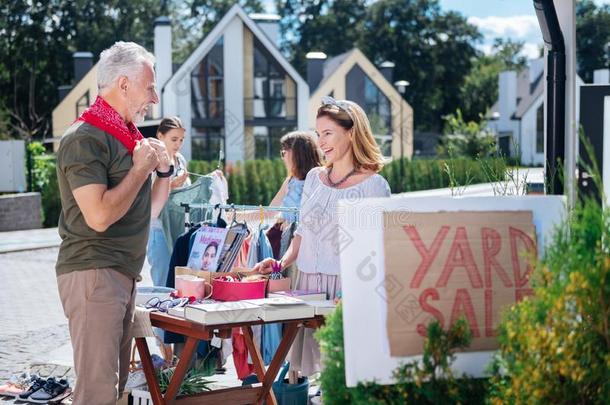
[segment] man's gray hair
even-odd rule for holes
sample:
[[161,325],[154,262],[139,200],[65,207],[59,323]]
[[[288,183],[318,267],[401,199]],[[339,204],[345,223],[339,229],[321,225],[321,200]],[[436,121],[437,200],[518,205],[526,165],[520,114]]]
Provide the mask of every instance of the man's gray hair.
[[120,76],[126,76],[131,79],[140,73],[142,63],[148,62],[154,65],[155,61],[154,55],[141,46],[133,42],[127,42],[119,41],[101,53],[97,68],[97,76],[98,88],[101,90],[112,85]]

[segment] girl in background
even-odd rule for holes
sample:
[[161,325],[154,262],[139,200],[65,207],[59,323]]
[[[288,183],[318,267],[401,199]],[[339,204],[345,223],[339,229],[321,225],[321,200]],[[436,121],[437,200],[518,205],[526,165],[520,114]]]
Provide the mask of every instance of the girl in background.
[[[181,120],[177,117],[170,117],[162,120],[157,131],[156,137],[165,144],[170,157],[171,163],[174,167],[174,172],[170,179],[170,190],[191,184],[187,167],[187,162],[183,156],[179,151],[184,141],[185,134],[185,130]],[[158,218],[164,206],[153,203],[151,211],[151,226],[147,249],[147,258],[151,268],[151,275],[154,286],[165,286],[168,275],[171,253],[169,250],[161,222]],[[156,178],[155,174],[153,173],[152,181],[154,182]]]

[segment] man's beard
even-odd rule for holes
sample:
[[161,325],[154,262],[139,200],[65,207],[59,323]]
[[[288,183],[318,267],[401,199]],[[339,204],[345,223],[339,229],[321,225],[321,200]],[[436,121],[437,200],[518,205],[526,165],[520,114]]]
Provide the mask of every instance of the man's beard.
[[149,105],[143,107],[140,109],[136,109],[132,114],[131,113],[132,123],[136,125],[144,121],[146,114],[145,110],[148,106]]

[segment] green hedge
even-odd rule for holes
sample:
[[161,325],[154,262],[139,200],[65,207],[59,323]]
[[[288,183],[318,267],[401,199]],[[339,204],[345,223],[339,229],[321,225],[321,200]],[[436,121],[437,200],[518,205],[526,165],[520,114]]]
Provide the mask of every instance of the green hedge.
[[490,182],[505,178],[506,164],[504,160],[496,158],[482,159],[454,158],[452,159],[418,159],[412,160],[406,159],[393,161],[384,167],[380,174],[386,178],[393,193],[425,190]]
[[43,227],[57,227],[61,206],[56,173],[56,160],[55,155],[47,154],[43,145],[38,142],[32,142],[27,146],[28,151],[32,158],[32,188],[30,191],[41,192]]

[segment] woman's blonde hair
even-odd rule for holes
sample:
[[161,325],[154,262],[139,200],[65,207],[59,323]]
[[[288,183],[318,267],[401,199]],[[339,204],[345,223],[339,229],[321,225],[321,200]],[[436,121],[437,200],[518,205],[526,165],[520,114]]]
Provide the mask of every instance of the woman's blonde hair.
[[334,100],[329,97],[323,100],[332,100],[330,104],[326,103],[319,107],[317,113],[317,119],[324,116],[328,117],[344,129],[352,131],[352,156],[355,168],[356,170],[364,169],[378,172],[383,168],[384,162],[383,156],[377,143],[373,136],[370,124],[365,112],[358,104],[348,100]]

